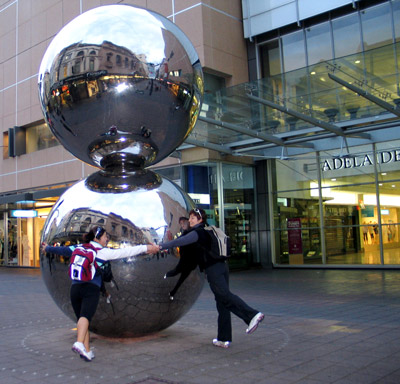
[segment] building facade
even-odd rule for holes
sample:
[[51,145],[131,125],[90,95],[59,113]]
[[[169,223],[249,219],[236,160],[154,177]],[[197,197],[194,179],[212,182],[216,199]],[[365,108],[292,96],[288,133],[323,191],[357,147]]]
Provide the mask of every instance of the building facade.
[[[400,0],[373,1],[337,0],[316,3],[306,0],[279,0],[272,3],[255,0],[231,1],[211,0],[199,2],[174,0],[166,2],[144,0],[121,3],[142,6],[163,14],[175,23],[186,33],[198,52],[205,76],[205,93],[203,105],[197,124],[183,145],[167,159],[156,165],[156,170],[182,186],[199,206],[207,210],[210,222],[221,226],[233,240],[232,268],[247,268],[253,266],[306,267],[397,267],[400,263],[400,201],[397,188],[400,184],[399,82],[400,48]],[[0,160],[0,226],[1,264],[7,266],[38,267],[40,235],[48,213],[60,194],[77,181],[94,172],[94,168],[79,161],[61,147],[44,122],[38,100],[37,77],[40,62],[48,44],[61,28],[75,17],[89,9],[112,2],[80,0],[9,0],[0,5],[0,120],[3,140],[3,156]],[[141,72],[140,59],[115,47],[76,45],[65,52],[60,78],[77,75],[83,66],[97,71],[112,66]],[[175,76],[164,66],[164,72],[153,76]],[[62,99],[68,103],[69,90],[65,89]],[[95,83],[87,92],[99,92]],[[124,235],[122,222],[116,232]],[[95,218],[87,217],[88,227]]]

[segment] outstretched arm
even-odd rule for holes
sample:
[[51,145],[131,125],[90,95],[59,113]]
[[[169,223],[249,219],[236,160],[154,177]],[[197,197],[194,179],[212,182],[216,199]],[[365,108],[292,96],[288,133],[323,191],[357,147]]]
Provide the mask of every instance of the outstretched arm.
[[171,241],[160,244],[160,249],[167,249],[176,247],[185,246],[191,244],[196,243],[199,239],[197,232],[194,230],[186,234],[175,239]]
[[70,257],[72,254],[74,247],[74,246],[69,247],[67,246],[50,246],[46,244],[42,244],[42,248],[41,246],[42,251],[43,251],[47,253],[51,253],[67,257]]
[[153,243],[148,245],[141,245],[133,246],[117,249],[103,248],[97,252],[97,257],[103,260],[112,260],[130,257],[145,253],[148,254],[156,253],[159,251],[159,247]]

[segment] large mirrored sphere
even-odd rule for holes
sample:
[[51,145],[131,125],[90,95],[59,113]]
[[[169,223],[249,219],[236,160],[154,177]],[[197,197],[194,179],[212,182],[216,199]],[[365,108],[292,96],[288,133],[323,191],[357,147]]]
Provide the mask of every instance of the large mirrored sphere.
[[[172,182],[149,170],[140,170],[137,184],[129,190],[120,187],[124,182],[124,175],[117,175],[114,181],[111,174],[104,174],[100,171],[79,182],[70,188],[60,197],[47,218],[42,235],[42,241],[52,245],[67,245],[82,242],[82,235],[95,225],[102,225],[111,236],[108,246],[115,248],[173,239],[180,230],[178,221],[180,216],[187,216],[188,211],[194,206],[188,195]],[[136,337],[159,331],[171,325],[187,312],[196,300],[202,289],[204,280],[198,268],[192,272],[180,288],[171,302],[168,295],[177,281],[178,277],[164,279],[165,273],[176,266],[179,260],[179,254],[175,250],[168,253],[145,255],[111,261],[114,276],[116,284],[106,283],[106,288],[111,295],[111,305],[102,296],[97,310],[89,328],[96,333],[110,337]],[[69,259],[55,254],[41,253],[40,260],[42,275],[51,296],[62,311],[75,321],[69,295],[71,282],[68,275]],[[134,173],[127,178],[136,178]]]
[[201,105],[203,90],[203,80],[201,66],[193,45],[179,28],[166,18],[154,12],[129,5],[107,5],[90,10],[77,17],[61,29],[50,44],[44,55],[39,71],[39,97],[44,116],[53,133],[65,148],[82,161],[104,169],[111,165],[115,168],[119,164],[125,168],[130,164],[134,166],[148,166],[165,158],[183,142],[195,124]]

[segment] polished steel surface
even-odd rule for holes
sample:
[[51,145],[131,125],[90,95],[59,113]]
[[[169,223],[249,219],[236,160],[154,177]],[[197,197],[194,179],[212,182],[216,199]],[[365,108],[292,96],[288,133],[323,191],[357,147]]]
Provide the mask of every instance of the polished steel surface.
[[200,110],[203,90],[203,80],[201,66],[193,45],[179,28],[165,17],[148,10],[128,5],[109,5],[92,9],[82,14],[63,27],[47,48],[39,69],[39,98],[44,116],[53,133],[66,149],[83,161],[103,169],[120,164],[125,168],[151,165],[165,158],[180,145],[193,128]]
[[[43,58],[39,72],[39,98],[44,116],[51,130],[65,148],[78,158],[101,169],[68,189],[58,200],[47,219],[42,234],[42,242],[61,245],[82,242],[82,235],[94,225],[102,225],[112,237],[109,246],[114,248],[172,240],[179,230],[178,217],[186,216],[195,203],[176,184],[145,168],[165,158],[181,144],[193,128],[200,110],[203,91],[203,77],[198,57],[192,45],[183,32],[167,19],[151,11],[127,5],[110,5],[93,9],[79,16],[64,27],[51,42]],[[140,336],[167,328],[188,311],[200,293],[203,285],[203,278],[198,270],[192,272],[171,302],[169,295],[178,277],[165,279],[163,275],[177,264],[179,255],[175,251],[154,255],[144,255],[112,261],[112,269],[118,285],[106,284],[112,298],[112,305],[102,299],[90,326],[91,330],[109,337],[127,337]],[[68,257],[41,253],[42,275],[52,297],[65,314],[74,319],[69,296]]]
[[[109,246],[116,248],[172,239],[179,231],[178,217],[186,215],[193,206],[192,200],[174,183],[147,170],[145,177],[157,183],[145,183],[128,192],[116,193],[111,188],[108,192],[102,187],[98,190],[85,179],[68,189],[60,198],[53,208],[43,229],[42,240],[47,243],[59,245],[81,242],[83,233],[96,224],[104,227],[111,236]],[[176,282],[177,278],[163,279],[164,274],[178,263],[176,252],[153,255],[143,255],[111,262],[114,275],[118,288],[107,282],[106,286],[112,297],[115,314],[110,304],[104,298],[100,298],[100,304],[90,326],[92,330],[105,336],[116,337],[127,337],[140,336],[167,328],[187,312],[200,294],[204,280],[198,269],[193,271],[177,293],[173,301],[169,300],[169,294]],[[52,297],[63,312],[75,321],[69,297],[70,282],[68,274],[69,259],[53,254],[41,254],[41,267],[43,278]],[[91,179],[103,179],[99,170]]]

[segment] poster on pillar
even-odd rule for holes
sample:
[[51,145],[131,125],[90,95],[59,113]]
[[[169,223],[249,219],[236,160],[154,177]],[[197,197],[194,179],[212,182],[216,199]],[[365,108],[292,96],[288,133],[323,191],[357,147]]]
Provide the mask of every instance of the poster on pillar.
[[301,229],[301,218],[289,218],[287,221],[288,237],[289,264],[303,264],[302,236]]

